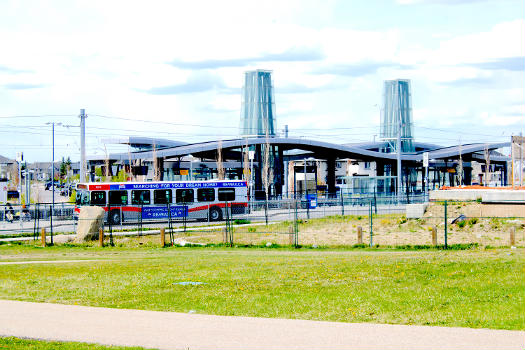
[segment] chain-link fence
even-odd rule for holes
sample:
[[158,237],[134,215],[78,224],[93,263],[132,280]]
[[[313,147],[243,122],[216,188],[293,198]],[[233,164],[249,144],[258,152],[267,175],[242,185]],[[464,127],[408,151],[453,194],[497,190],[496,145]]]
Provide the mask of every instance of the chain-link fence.
[[[194,205],[183,203],[159,205],[127,206],[108,206],[103,211],[103,231],[112,244],[119,244],[133,236],[144,237],[144,241],[158,242],[158,237],[163,229],[166,245],[261,245],[266,246],[287,245],[321,247],[326,246],[429,246],[452,247],[456,245],[501,246],[524,246],[525,208],[523,201],[509,201],[497,203],[483,203],[479,201],[446,201],[409,204],[372,196],[355,198],[319,198],[312,197],[297,199],[252,201],[247,203],[225,202]],[[41,203],[26,208],[14,205],[0,206],[0,241],[38,240],[44,228],[48,242],[59,243],[71,241],[84,221],[89,222],[95,220],[93,216],[79,217],[74,205]]]

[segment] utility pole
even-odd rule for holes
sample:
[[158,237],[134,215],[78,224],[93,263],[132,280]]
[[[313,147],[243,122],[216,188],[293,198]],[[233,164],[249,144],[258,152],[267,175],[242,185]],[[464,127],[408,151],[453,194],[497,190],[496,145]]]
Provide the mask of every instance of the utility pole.
[[27,161],[25,161],[25,203],[27,208],[31,207],[30,206],[30,173],[27,165]]
[[511,175],[512,173],[511,182],[513,190],[515,186],[515,172],[514,168],[515,164],[514,145],[514,137],[515,136],[511,135]]
[[523,135],[520,131],[520,144],[519,142],[520,150],[520,186],[523,186],[523,181],[522,183],[523,177]]
[[19,203],[20,207],[22,203],[21,201],[22,189],[22,175],[21,177],[22,172],[21,170],[23,159],[23,152],[19,152],[17,153],[18,173],[18,185],[19,199]]
[[52,156],[51,173],[52,195],[52,206],[50,216],[51,244],[53,244],[53,218],[55,202],[55,181],[54,177],[55,173],[54,162],[55,164],[55,139],[54,134],[55,124],[58,125],[62,125],[62,123],[48,122],[47,121],[46,125],[52,124]]
[[86,181],[86,167],[85,146],[85,120],[86,118],[85,109],[80,109],[80,139],[81,137],[80,143],[81,147],[80,162],[80,181],[81,183]]

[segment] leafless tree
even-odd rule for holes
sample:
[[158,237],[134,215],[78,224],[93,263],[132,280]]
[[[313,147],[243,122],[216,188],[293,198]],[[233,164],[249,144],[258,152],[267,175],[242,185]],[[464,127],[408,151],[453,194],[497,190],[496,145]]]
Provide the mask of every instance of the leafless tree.
[[[131,181],[134,181],[133,166],[133,164],[131,158],[131,154],[130,147],[128,144],[128,155],[129,173],[129,177]],[[127,173],[126,175],[126,179],[128,179]]]
[[216,160],[217,166],[217,172],[218,180],[224,180],[225,176],[225,171],[223,162],[222,151],[222,140],[219,140],[218,144],[217,153],[217,162]]
[[461,186],[462,186],[463,182],[463,168],[462,153],[462,149],[461,140],[460,138],[459,147],[459,157],[458,176],[458,185]]
[[484,152],[485,160],[485,186],[489,186],[489,178],[490,160],[490,151],[486,145],[485,148]]
[[160,180],[159,167],[158,161],[157,154],[156,142],[154,140],[153,147],[153,159],[154,181],[158,181]]
[[105,161],[105,177],[104,182],[107,182],[111,181],[109,170],[110,162],[109,163],[109,158],[106,146],[104,143]]
[[248,141],[246,137],[245,143],[246,142],[244,150],[243,161],[244,168],[243,171],[243,180],[248,181],[249,181],[250,176],[249,171],[249,154]]

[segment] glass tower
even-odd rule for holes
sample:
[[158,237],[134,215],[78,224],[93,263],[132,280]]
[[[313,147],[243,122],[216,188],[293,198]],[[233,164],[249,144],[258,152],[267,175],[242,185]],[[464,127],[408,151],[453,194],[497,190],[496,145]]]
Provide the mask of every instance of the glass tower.
[[271,137],[275,136],[275,106],[272,81],[271,76],[271,71],[263,70],[245,71],[245,80],[243,89],[240,128],[240,135],[246,137],[264,137],[267,135]]
[[[397,140],[399,132],[401,132],[401,148],[402,152],[414,152],[413,137],[413,128],[411,102],[410,80],[397,79],[385,81],[384,88],[384,98],[381,118],[380,135],[381,139],[388,142],[387,152],[397,152]],[[401,129],[399,126],[401,122]]]

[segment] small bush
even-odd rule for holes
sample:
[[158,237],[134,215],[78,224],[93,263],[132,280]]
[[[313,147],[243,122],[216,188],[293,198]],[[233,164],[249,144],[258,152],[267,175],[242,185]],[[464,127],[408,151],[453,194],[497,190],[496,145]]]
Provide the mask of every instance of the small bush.
[[457,224],[458,227],[461,228],[465,227],[466,223],[466,221],[458,221]]
[[255,227],[248,227],[248,232],[253,233],[257,231],[257,228]]
[[235,219],[234,222],[234,224],[238,225],[245,224],[250,224],[251,222],[250,220],[244,219]]
[[470,218],[468,221],[469,226],[471,226],[471,227],[477,223],[478,222],[478,218]]
[[398,219],[398,224],[403,224],[407,222],[407,220],[406,216],[402,216],[402,217]]

